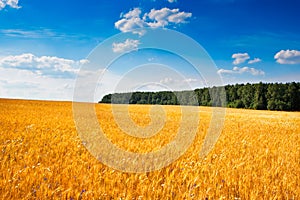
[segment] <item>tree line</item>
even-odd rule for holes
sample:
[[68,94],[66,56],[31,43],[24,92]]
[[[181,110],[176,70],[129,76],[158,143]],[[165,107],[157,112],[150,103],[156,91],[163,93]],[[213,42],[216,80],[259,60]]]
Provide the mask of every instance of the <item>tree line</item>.
[[191,91],[179,91],[173,92],[169,91],[149,92],[118,93],[105,95],[99,103],[131,104],[148,104],[171,105],[186,105],[209,106],[218,106],[236,108],[241,108],[263,110],[297,111],[300,111],[300,82],[282,83],[265,83],[259,82],[261,83],[249,84],[251,83],[243,84],[227,85],[223,87],[216,87],[196,89]]

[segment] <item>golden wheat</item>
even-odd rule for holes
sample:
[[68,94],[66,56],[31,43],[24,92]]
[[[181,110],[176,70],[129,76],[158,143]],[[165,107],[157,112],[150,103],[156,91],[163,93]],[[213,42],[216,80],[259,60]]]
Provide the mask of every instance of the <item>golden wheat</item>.
[[[12,100],[0,99],[0,199],[155,199],[300,199],[300,112],[279,112],[227,109],[224,127],[222,134],[214,148],[205,159],[200,159],[199,154],[211,117],[211,108],[199,107],[200,123],[196,137],[192,145],[184,155],[170,165],[158,171],[143,173],[126,173],[115,170],[97,161],[84,147],[76,131],[73,119],[72,102],[57,102]],[[129,151],[143,153],[159,149],[170,142],[176,135],[181,117],[179,106],[164,106],[167,116],[165,126],[158,134],[148,139],[134,138],[119,129],[113,118],[111,105],[95,105],[99,121],[108,138],[116,145]],[[149,114],[150,106],[130,105],[129,114],[134,122],[141,127],[148,125],[151,121]]]

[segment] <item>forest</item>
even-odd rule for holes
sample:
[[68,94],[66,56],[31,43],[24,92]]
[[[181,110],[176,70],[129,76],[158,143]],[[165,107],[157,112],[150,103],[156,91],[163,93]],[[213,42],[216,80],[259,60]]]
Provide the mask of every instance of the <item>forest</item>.
[[130,104],[148,104],[171,105],[183,105],[206,106],[218,106],[234,108],[241,108],[261,110],[295,111],[300,111],[300,82],[282,83],[259,83],[249,84],[242,84],[228,85],[221,87],[216,87],[196,89],[191,91],[174,91],[144,92],[122,93],[117,93],[105,95],[99,103]]

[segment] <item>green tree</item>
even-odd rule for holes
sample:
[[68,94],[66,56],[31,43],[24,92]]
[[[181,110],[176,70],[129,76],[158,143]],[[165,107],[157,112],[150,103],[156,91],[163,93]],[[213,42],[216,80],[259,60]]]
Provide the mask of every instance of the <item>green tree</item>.
[[267,102],[266,95],[267,89],[267,85],[262,83],[261,81],[259,84],[256,84],[254,85],[255,89],[254,100],[253,104],[253,108],[259,110],[263,110],[267,108]]

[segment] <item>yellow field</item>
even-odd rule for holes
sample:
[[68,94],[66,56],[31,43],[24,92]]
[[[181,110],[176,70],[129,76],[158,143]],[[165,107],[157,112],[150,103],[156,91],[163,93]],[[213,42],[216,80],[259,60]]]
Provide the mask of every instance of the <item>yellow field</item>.
[[[184,155],[167,167],[157,171],[144,173],[126,173],[115,170],[99,162],[85,149],[77,133],[73,119],[72,102],[25,101],[0,99],[0,199],[150,199],[300,199],[300,112],[276,112],[232,109],[227,109],[223,132],[215,147],[205,159],[200,159],[199,154],[211,117],[211,108],[199,107],[200,123],[195,140],[191,146]],[[121,148],[134,152],[143,153],[160,149],[174,139],[178,129],[181,116],[179,107],[164,106],[167,116],[165,126],[158,134],[148,139],[135,138],[127,135],[119,129],[113,118],[110,105],[96,105],[97,115],[102,128],[112,142]],[[131,105],[129,110],[133,121],[142,126],[148,125],[151,121],[149,115],[150,106]]]

